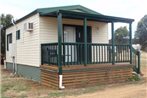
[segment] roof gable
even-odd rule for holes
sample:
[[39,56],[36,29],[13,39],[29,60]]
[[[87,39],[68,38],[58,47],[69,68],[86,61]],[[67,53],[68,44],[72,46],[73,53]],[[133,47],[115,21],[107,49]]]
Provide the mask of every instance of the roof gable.
[[61,10],[71,11],[84,13],[91,14],[103,15],[97,12],[87,8],[80,5],[74,5],[72,6],[67,6],[55,7],[45,8],[41,8],[37,9],[37,12],[41,14],[44,14],[54,12],[60,10]]

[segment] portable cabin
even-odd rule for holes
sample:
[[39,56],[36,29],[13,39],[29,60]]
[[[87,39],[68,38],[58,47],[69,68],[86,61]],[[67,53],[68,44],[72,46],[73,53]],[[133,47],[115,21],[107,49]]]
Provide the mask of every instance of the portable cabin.
[[[46,85],[53,88],[57,88],[61,89],[65,88],[82,87],[90,85],[94,85],[111,83],[127,81],[132,75],[133,67],[132,69],[133,63],[132,52],[133,54],[132,45],[132,25],[133,19],[118,17],[104,15],[84,7],[79,5],[75,5],[71,6],[67,6],[46,8],[40,8],[35,10],[27,15],[16,21],[16,23],[9,26],[6,30],[6,68],[13,71],[15,73],[21,75],[25,77],[39,82],[44,85]],[[116,22],[120,22],[129,24],[129,44],[123,45],[115,45],[114,27]],[[109,43],[108,34],[108,23],[112,24],[111,25],[112,44]]]

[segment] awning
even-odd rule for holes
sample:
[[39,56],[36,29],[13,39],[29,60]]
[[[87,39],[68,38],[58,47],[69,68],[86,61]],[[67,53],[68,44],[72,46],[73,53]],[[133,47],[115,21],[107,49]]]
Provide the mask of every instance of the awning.
[[135,20],[133,19],[118,17],[111,16],[103,15],[92,14],[79,12],[71,11],[64,10],[60,10],[58,11],[47,13],[40,13],[40,16],[51,16],[56,17],[58,13],[62,13],[62,17],[65,18],[79,19],[88,18],[86,19],[96,21],[105,22],[120,22],[127,23],[131,23]]

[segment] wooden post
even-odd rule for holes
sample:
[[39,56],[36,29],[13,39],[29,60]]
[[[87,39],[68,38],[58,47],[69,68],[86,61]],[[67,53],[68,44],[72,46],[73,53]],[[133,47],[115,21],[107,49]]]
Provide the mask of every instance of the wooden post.
[[132,23],[129,23],[129,40],[130,52],[130,64],[132,64]]
[[84,65],[87,65],[87,18],[84,18],[83,25],[84,23],[84,55],[85,53],[84,58]]
[[114,24],[115,23],[111,22],[111,27],[112,39],[112,65],[116,64],[115,63],[115,42],[114,29]]
[[58,14],[57,18],[58,24],[58,59],[57,62],[58,60],[58,65],[59,75],[62,75],[62,53],[61,55],[62,51],[62,13],[58,13],[57,16]]

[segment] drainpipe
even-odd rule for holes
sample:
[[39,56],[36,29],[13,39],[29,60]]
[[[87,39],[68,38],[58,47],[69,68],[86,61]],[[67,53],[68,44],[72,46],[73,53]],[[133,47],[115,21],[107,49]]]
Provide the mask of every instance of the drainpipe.
[[63,75],[59,75],[59,89],[64,89],[65,87],[63,85]]
[[12,56],[13,66],[13,72],[15,75],[15,56]]

